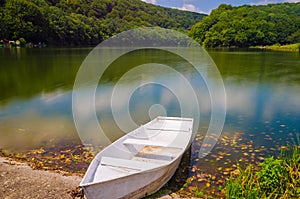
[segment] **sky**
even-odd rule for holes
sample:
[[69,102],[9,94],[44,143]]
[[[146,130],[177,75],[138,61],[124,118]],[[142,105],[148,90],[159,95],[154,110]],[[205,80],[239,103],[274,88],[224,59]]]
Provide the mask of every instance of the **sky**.
[[141,0],[148,3],[149,3],[166,7],[176,8],[178,9],[185,10],[202,13],[209,14],[212,10],[216,8],[221,4],[230,4],[234,6],[238,6],[246,4],[253,5],[265,5],[271,3],[293,2],[300,2],[300,0]]

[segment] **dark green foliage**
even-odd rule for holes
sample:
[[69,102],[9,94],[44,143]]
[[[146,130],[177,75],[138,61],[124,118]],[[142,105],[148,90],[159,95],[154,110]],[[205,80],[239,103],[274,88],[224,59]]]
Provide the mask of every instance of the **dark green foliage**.
[[290,43],[300,43],[300,28],[299,30],[291,35],[287,38]]
[[3,15],[1,20],[3,24],[0,28],[4,28],[4,30],[1,29],[2,35],[13,39],[17,39],[21,37],[27,38],[28,40],[35,41],[40,39],[44,37],[45,31],[45,21],[42,15],[41,9],[33,3],[23,0],[8,0],[4,5],[2,9]]
[[234,7],[224,4],[220,5],[217,9],[212,11],[210,15],[206,17],[201,21],[193,26],[190,35],[201,44],[208,47],[228,47],[232,46],[243,47],[263,45],[271,45],[276,43],[283,44],[294,43],[299,42],[300,16],[300,3],[284,3],[282,4],[272,4],[261,6],[252,6],[246,5],[238,7]]
[[139,0],[5,0],[0,1],[0,18],[1,22],[0,29],[0,38],[14,39],[22,37],[31,42],[45,41],[51,44],[62,45],[95,45],[107,38],[123,31],[138,27],[151,27],[156,26],[184,31],[190,28],[194,24],[202,19],[204,15],[202,14],[166,8],[145,3]]

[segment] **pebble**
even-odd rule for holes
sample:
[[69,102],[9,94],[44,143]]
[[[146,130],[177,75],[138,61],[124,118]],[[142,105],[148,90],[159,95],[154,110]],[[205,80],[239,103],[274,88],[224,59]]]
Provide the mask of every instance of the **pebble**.
[[177,194],[175,193],[173,193],[169,195],[171,196],[171,197],[176,199],[181,197]]
[[172,199],[172,197],[170,195],[166,195],[159,198],[160,199]]

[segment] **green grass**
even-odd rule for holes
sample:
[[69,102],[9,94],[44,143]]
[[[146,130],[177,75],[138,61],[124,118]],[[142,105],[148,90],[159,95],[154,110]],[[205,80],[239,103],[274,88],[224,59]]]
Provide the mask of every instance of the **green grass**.
[[[296,43],[296,44],[283,45],[277,44],[270,46],[264,46],[263,48],[266,49],[278,51],[285,51],[296,52],[300,52],[300,43]],[[263,47],[257,46],[253,47],[251,48],[261,48]]]
[[289,148],[282,151],[279,159],[274,159],[274,157],[266,158],[263,162],[259,164],[259,167],[255,167],[254,165],[249,165],[244,168],[239,167],[240,175],[232,175],[226,184],[226,198],[239,199],[275,198],[300,198],[300,146],[295,145],[295,146]]

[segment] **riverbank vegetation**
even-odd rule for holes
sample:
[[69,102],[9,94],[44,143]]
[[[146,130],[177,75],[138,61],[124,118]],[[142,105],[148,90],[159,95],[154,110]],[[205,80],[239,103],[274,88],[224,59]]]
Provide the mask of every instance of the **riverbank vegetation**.
[[250,47],[252,48],[261,49],[265,49],[279,51],[283,51],[296,52],[300,52],[300,43],[295,43],[297,44],[293,44],[283,45],[277,44],[269,46],[260,46]]
[[107,38],[123,31],[138,27],[151,27],[155,26],[183,31],[187,31],[194,24],[203,18],[204,14],[195,13],[157,6],[137,0],[70,0],[66,1],[58,0],[0,0],[0,39],[10,39],[15,40],[20,38],[24,38],[28,41],[36,43],[43,41],[49,44],[60,45],[95,45]]
[[283,3],[279,4],[274,4],[254,6],[246,5],[237,7],[233,7],[230,5],[222,4],[216,9],[212,11],[210,15],[206,17],[201,21],[193,26],[190,32],[190,36],[206,47],[238,47],[261,46],[280,44],[280,45],[296,43],[300,43],[300,3]]
[[226,197],[229,198],[299,198],[300,196],[300,145],[298,146],[294,146],[290,149],[286,149],[286,148],[282,151],[279,159],[274,159],[273,156],[265,159],[264,161],[259,164],[259,168],[256,168],[257,166],[251,164],[243,168],[239,167],[239,174],[231,176],[226,185]]

